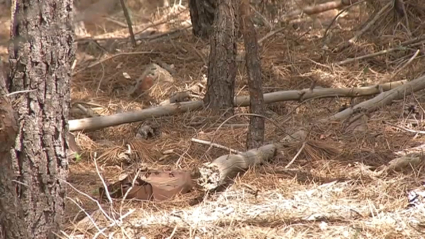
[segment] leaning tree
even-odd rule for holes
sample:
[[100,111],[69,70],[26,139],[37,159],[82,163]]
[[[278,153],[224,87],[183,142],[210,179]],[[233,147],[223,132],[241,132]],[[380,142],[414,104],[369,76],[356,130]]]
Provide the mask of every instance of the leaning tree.
[[0,193],[0,238],[55,238],[55,233],[58,232],[63,218],[66,192],[64,182],[68,173],[67,148],[67,123],[70,100],[70,92],[69,85],[71,68],[70,61],[74,57],[72,23],[73,0],[45,0],[41,1],[21,0],[14,0],[12,4],[11,40],[9,50],[9,56],[10,72],[7,79],[0,78],[0,140]]

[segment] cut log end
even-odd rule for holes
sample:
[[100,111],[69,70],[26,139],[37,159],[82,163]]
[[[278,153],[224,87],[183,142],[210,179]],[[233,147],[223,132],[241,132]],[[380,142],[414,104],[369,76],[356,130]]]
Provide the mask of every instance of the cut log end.
[[261,147],[257,149],[252,149],[246,152],[240,154],[232,155],[224,155],[219,157],[212,162],[204,164],[199,170],[200,176],[198,179],[198,184],[206,190],[213,190],[218,188],[229,184],[235,177],[241,173],[243,173],[250,168],[263,163],[269,160],[275,156],[276,148],[275,144],[270,144]]

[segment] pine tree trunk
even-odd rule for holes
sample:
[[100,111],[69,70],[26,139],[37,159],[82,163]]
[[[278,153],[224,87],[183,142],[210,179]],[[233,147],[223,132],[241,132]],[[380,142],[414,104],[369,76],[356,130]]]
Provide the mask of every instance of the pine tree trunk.
[[216,6],[216,0],[189,0],[189,4],[191,20],[192,24],[193,33],[195,36],[208,39],[210,35],[212,28]]
[[[260,115],[264,115],[265,110],[263,93],[262,88],[262,83],[261,64],[259,54],[257,38],[255,28],[252,19],[249,2],[248,0],[242,0],[240,5],[241,21],[241,27],[244,39],[246,62],[246,67],[248,75],[248,83],[250,98],[250,113]],[[262,146],[264,142],[265,126],[264,118],[257,116],[250,116],[250,121],[246,144],[248,150]]]
[[211,47],[209,60],[208,73],[207,89],[204,101],[207,106],[212,109],[222,109],[229,110],[228,113],[233,115],[234,91],[235,81],[237,69],[236,63],[237,45],[236,47],[237,19],[237,14],[239,7],[238,1],[234,0],[220,0],[218,3],[218,8],[216,12],[212,35],[210,39],[210,43]]
[[24,223],[23,211],[18,200],[16,200],[16,194],[15,183],[11,181],[15,178],[13,161],[11,159],[11,149],[13,148],[18,131],[18,127],[17,123],[8,94],[5,72],[6,72],[1,61],[0,62],[0,143],[0,213],[0,238],[28,238],[27,230],[21,230],[21,227]]
[[[70,100],[70,90],[69,85],[71,69],[71,61],[74,56],[73,45],[72,18],[73,0],[46,0],[42,1],[16,0],[12,9],[11,43],[9,51],[10,74],[11,84],[9,89],[5,89],[5,84],[0,85],[2,96],[7,92],[26,91],[8,97],[13,101],[13,110],[17,115],[17,138],[7,137],[8,146],[1,145],[12,149],[8,155],[5,149],[0,149],[1,164],[0,173],[0,187],[8,197],[0,197],[2,234],[0,238],[55,238],[54,233],[58,233],[61,225],[65,206],[64,201],[66,192],[64,183],[68,170],[66,137],[67,133],[67,123]],[[9,113],[10,125],[14,125],[13,118]],[[0,137],[4,138],[4,132],[0,131]],[[18,223],[18,228],[9,226]],[[0,103],[7,102],[3,99]]]

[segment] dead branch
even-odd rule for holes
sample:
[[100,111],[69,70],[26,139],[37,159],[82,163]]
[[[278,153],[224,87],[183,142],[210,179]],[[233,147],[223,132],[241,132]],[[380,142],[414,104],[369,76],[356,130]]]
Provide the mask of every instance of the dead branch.
[[349,39],[348,43],[351,44],[355,43],[359,37],[363,35],[366,31],[370,29],[373,24],[375,24],[376,21],[382,17],[382,14],[390,8],[392,3],[390,2],[382,8],[369,23],[366,24],[364,28],[363,28],[358,32],[350,39]]
[[412,47],[419,46],[425,44],[422,42],[415,42],[417,43],[409,44],[403,44],[403,43],[396,47],[387,49],[377,52],[353,58],[349,58],[345,60],[338,62],[335,64],[341,65],[365,59],[370,58],[381,55],[389,53],[394,51],[401,50],[406,50],[407,46]]
[[218,148],[226,150],[232,153],[241,153],[241,152],[234,149],[232,149],[222,145],[208,141],[198,139],[194,138],[192,138],[191,141],[194,142],[215,147]]
[[[68,121],[70,131],[89,130],[94,130],[122,124],[135,122],[151,118],[177,114],[189,111],[195,111],[203,109],[203,101],[192,101],[161,106],[138,111],[120,113],[113,115],[73,120]],[[264,94],[264,104],[272,103],[282,101],[300,101],[314,98],[337,97],[355,97],[372,95],[382,92],[380,90],[387,91],[404,84],[407,81],[396,81],[379,85],[355,88],[345,88],[335,89],[331,88],[309,89],[285,91],[281,91]],[[240,96],[235,98],[235,107],[244,107],[249,106],[250,100],[250,96]]]
[[386,92],[384,92],[373,98],[369,100],[363,102],[350,108],[348,108],[330,117],[321,120],[318,122],[325,122],[337,120],[342,120],[346,119],[352,115],[356,113],[363,112],[370,112],[390,103],[394,100],[402,98],[404,95],[412,93],[421,90],[425,88],[425,75],[424,75],[416,79]]
[[390,10],[391,5],[392,7],[392,3],[391,1],[386,5],[374,16],[372,20],[371,20],[359,31],[351,38],[344,44],[335,51],[338,51],[339,52],[351,45],[352,45],[357,42],[358,39],[367,31],[381,18],[385,11]]

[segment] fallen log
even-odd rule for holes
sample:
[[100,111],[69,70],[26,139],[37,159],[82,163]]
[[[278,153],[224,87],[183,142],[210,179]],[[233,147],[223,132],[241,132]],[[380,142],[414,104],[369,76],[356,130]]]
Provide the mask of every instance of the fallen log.
[[205,190],[211,190],[216,189],[222,186],[228,185],[239,173],[243,173],[250,168],[267,161],[271,159],[275,156],[277,146],[274,144],[269,144],[258,148],[259,149],[252,149],[246,152],[238,154],[230,154],[219,157],[212,162],[205,164],[199,168],[200,177],[197,179],[198,185],[202,186]]
[[207,191],[212,190],[219,190],[224,188],[230,184],[236,176],[243,173],[250,168],[264,163],[274,158],[276,153],[277,149],[296,143],[302,142],[307,143],[307,132],[300,130],[291,135],[288,135],[279,142],[265,145],[258,148],[235,154],[229,154],[221,156],[210,162],[206,163],[199,167],[198,171],[197,184],[205,190]]
[[[70,131],[89,130],[94,130],[122,124],[135,122],[150,118],[173,115],[190,111],[195,111],[203,109],[203,101],[193,101],[191,102],[186,102],[178,103],[145,109],[140,111],[126,112],[108,116],[103,116],[73,120],[68,121]],[[264,94],[264,100],[265,104],[283,101],[301,101],[314,98],[343,97],[354,97],[374,95],[383,91],[387,91],[404,84],[407,81],[398,81],[378,85],[355,88],[342,88],[338,89],[330,88],[321,88],[285,91],[281,91]],[[235,107],[244,107],[249,106],[250,102],[249,96],[239,96],[235,98]]]

